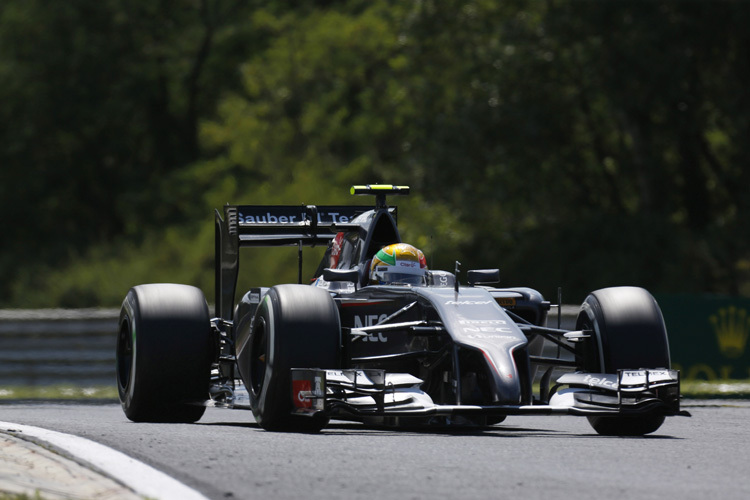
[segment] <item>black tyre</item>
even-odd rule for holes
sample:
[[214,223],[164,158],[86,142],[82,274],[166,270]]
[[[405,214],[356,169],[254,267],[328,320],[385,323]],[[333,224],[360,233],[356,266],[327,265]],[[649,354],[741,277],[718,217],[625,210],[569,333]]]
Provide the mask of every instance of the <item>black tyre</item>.
[[205,411],[204,401],[208,399],[208,390],[213,352],[210,335],[210,322],[207,304],[203,294],[199,289],[190,286],[170,284],[151,284],[132,287],[124,300],[120,315],[116,357],[117,386],[122,407],[128,419],[138,422],[194,422],[200,419]]
[[[660,308],[649,292],[641,288],[631,287],[616,287],[598,290],[590,294],[584,302],[577,320],[576,330],[593,330],[597,341],[584,346],[579,353],[583,369],[590,372],[617,373],[618,369],[670,368],[670,354],[666,329]],[[647,415],[615,417],[588,417],[589,422],[600,435],[642,435],[654,432],[661,426],[665,418],[662,414],[647,414]]]
[[323,418],[292,415],[291,384],[291,368],[336,368],[340,366],[341,330],[338,309],[327,291],[304,285],[280,285],[270,289],[261,302],[253,320],[251,333],[245,348],[251,350],[240,358],[248,365],[240,368],[246,383],[255,419],[264,429],[274,431],[317,432],[328,423],[328,418]]

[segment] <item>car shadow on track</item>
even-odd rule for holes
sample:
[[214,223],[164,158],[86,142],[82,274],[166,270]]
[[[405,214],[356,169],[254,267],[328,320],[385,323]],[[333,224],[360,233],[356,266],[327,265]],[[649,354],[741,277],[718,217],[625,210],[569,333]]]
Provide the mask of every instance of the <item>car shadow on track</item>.
[[621,439],[682,439],[664,435],[628,436],[601,436],[594,432],[582,433],[566,430],[509,426],[492,426],[480,428],[454,428],[444,427],[440,428],[390,427],[366,426],[359,424],[332,424],[323,429],[321,433],[329,435],[343,434],[350,435],[358,433],[370,435],[378,434],[389,435],[437,435],[449,437],[462,437],[466,436],[477,437],[516,438],[540,437],[551,438],[557,438],[562,437],[566,438]]
[[[551,438],[603,439],[628,439],[665,440],[684,439],[667,435],[654,434],[643,436],[602,436],[593,432],[583,433],[567,430],[523,427],[508,425],[499,425],[483,427],[419,427],[411,426],[399,427],[368,425],[360,423],[334,421],[317,434],[322,437],[331,436],[354,436],[359,435],[388,437],[393,436],[424,435],[436,435],[450,437],[462,437],[466,436],[475,437],[520,438],[538,437]],[[195,425],[226,427],[240,427],[265,432],[256,422],[200,422]]]

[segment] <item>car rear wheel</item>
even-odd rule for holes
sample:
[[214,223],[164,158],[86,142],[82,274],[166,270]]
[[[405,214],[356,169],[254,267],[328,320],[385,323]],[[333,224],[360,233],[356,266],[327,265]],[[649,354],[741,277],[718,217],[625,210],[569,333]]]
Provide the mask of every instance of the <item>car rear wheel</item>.
[[[597,342],[582,347],[583,370],[591,372],[617,373],[618,369],[670,368],[670,356],[667,334],[661,311],[655,300],[647,290],[635,287],[615,287],[598,290],[590,294],[584,302],[577,320],[576,330],[592,330]],[[646,415],[614,417],[592,416],[588,417],[589,422],[598,433],[604,435],[642,435],[655,432],[666,419],[662,414],[644,414]]]
[[210,323],[207,304],[203,294],[199,289],[190,286],[171,284],[150,284],[133,287],[127,294],[121,310],[116,355],[116,369],[119,398],[126,417],[137,422],[194,422],[200,419],[205,411],[204,401],[208,399],[208,390],[213,353],[210,336]]
[[242,372],[248,374],[246,381],[252,409],[256,420],[263,429],[274,431],[317,432],[328,423],[328,419],[317,415],[313,417],[292,415],[293,406],[291,396],[291,368],[315,368],[332,369],[340,366],[341,330],[338,310],[329,293],[321,289],[303,285],[280,285],[270,289],[261,301],[252,323],[252,329],[248,341],[249,355],[243,357],[249,365]]

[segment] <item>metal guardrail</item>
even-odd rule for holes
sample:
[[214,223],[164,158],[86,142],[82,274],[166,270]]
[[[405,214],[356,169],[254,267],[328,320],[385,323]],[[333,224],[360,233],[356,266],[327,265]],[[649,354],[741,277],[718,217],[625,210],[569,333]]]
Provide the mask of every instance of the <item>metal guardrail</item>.
[[[52,385],[103,386],[115,384],[115,359],[116,337],[118,327],[119,309],[45,309],[41,310],[0,310],[0,386],[47,386]],[[562,328],[572,328],[578,306],[562,306]],[[550,326],[557,326],[557,314],[554,308],[550,313],[548,322]]]
[[89,386],[115,385],[115,357],[116,337],[119,309],[84,309],[80,310],[46,309],[42,310],[0,310],[0,386],[43,386],[59,384]]

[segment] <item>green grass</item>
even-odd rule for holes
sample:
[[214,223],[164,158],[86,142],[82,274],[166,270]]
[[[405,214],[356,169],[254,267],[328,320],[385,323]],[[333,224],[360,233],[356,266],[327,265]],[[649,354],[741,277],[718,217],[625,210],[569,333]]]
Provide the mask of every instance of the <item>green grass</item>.
[[33,496],[25,493],[16,493],[0,492],[0,500],[45,500],[37,490]]
[[118,396],[116,387],[112,386],[88,386],[57,385],[53,386],[16,386],[0,387],[0,401],[5,400],[63,400],[108,399],[116,400]]
[[750,380],[733,380],[717,381],[683,380],[681,383],[681,392],[683,396],[687,398],[704,399],[750,399]]

